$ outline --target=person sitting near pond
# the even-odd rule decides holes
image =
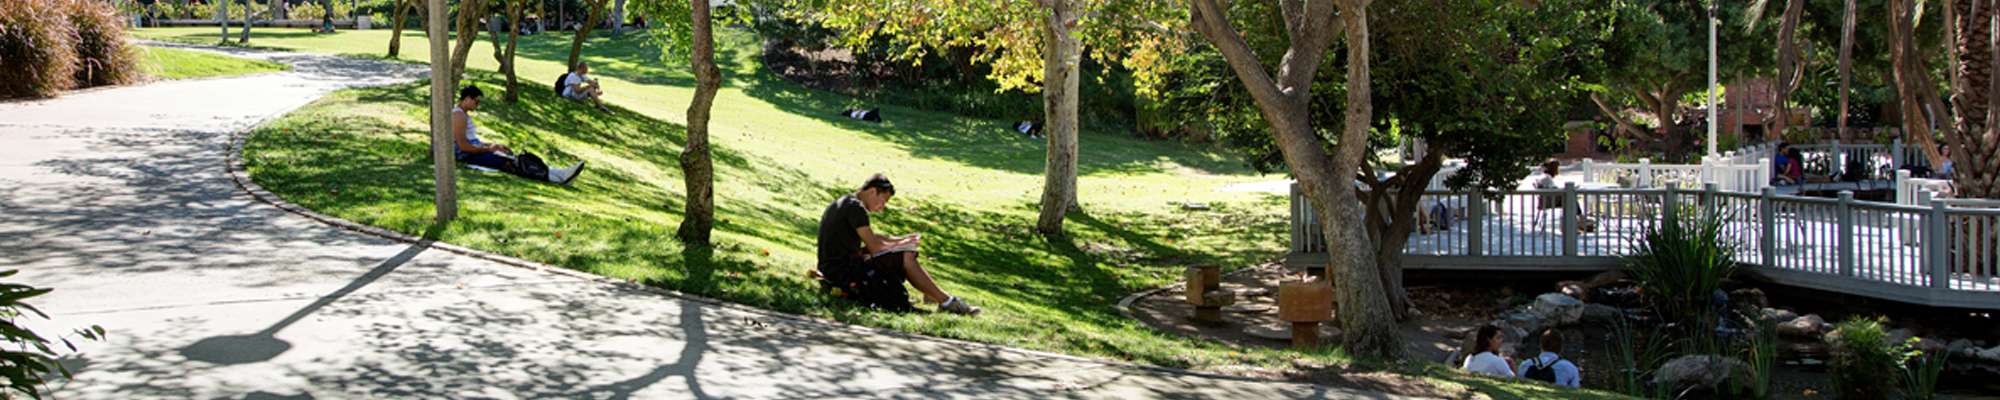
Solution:
[[[1510,362],[1497,354],[1503,343],[1503,339],[1500,335],[1497,327],[1488,324],[1480,326],[1474,342],[1474,355],[1466,358],[1462,368],[1469,371],[1498,376],[1515,377],[1514,369],[1510,366]]]
[[[1539,338],[1539,347],[1542,351],[1537,357],[1522,363],[1516,367],[1516,375],[1525,378],[1550,382],[1560,385],[1572,387],[1580,387],[1580,371],[1575,364],[1562,358],[1559,353],[1563,348],[1564,340],[1560,331],[1550,329]]]
[[[1954,162],[1951,158],[1951,146],[1944,144],[1939,144],[1940,155],[1944,157],[1944,160],[1940,167],[1930,174],[1935,179],[1950,179],[1950,174],[1953,172]]]
[[[1792,178],[1790,172],[1791,165],[1789,156],[1786,154],[1790,147],[1789,143],[1780,143],[1776,148],[1772,159],[1773,167],[1773,174],[1772,185],[1792,185],[1798,182]]]
[[[1789,162],[1787,170],[1788,176],[1796,183],[1820,183],[1833,182],[1829,175],[1812,174],[1807,173],[1803,164],[1804,158],[1799,150],[1795,148],[1790,148],[1786,154]]]
[[[916,234],[894,237],[879,234],[872,229],[869,214],[883,210],[896,190],[885,174],[877,173],[867,179],[858,191],[836,198],[823,212],[818,231],[818,265],[814,275],[848,293],[849,298],[870,306],[894,310],[910,309],[903,283],[907,282],[921,292],[927,302],[936,303],[939,310],[962,315],[976,315],[982,310],[960,298],[944,293],[917,260],[921,236]]]
[[[597,80],[588,77],[589,67],[587,63],[579,61],[572,72],[564,76],[561,92],[562,97],[572,101],[583,102],[587,100],[595,105],[600,110],[608,113],[612,112],[599,100],[602,91]]]
[[[471,84],[461,90],[456,107],[452,110],[451,121],[455,145],[454,151],[456,160],[467,164],[508,173],[532,179],[539,179],[566,185],[582,172],[585,163],[580,161],[568,168],[552,169],[542,164],[539,157],[524,153],[517,155],[507,146],[495,143],[489,144],[479,138],[476,125],[469,117],[469,111],[476,110],[484,92]]]

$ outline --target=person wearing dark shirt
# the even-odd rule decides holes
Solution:
[[[921,292],[927,302],[938,304],[939,310],[964,315],[975,315],[982,310],[960,298],[945,293],[919,264],[917,256],[921,238],[917,233],[892,238],[872,230],[869,214],[883,209],[895,192],[894,186],[884,174],[877,173],[867,179],[859,191],[836,198],[824,211],[818,231],[818,273],[832,282],[851,282],[861,276],[880,276],[899,277]]]

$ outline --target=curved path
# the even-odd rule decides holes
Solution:
[[[80,343],[81,352],[64,360],[76,379],[53,385],[58,399],[600,398],[737,399],[792,398],[1391,398],[1383,395],[1307,385],[1243,380],[1054,355],[833,324],[637,288],[570,273],[551,273],[329,226],[260,202],[233,183],[224,165],[232,135],[340,88],[405,82],[428,73],[421,66],[329,56],[173,45],[291,64],[294,71],[86,91],[44,101],[0,103],[0,268],[23,271],[9,280],[58,289],[33,302],[54,317],[28,323],[46,335],[95,324],[110,330],[108,341]]]

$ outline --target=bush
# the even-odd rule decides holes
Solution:
[[[1676,318],[1683,318],[1710,315],[1710,295],[1721,288],[1722,283],[1733,275],[1737,266],[1733,258],[1740,246],[1724,235],[1724,230],[1733,215],[1714,208],[1701,209],[1684,209],[1659,224],[1648,227],[1627,258],[1627,271],[1637,282],[1642,293],[1656,305],[1661,315]]]
[[[127,23],[113,8],[102,2],[86,0],[68,0],[62,2],[77,38],[74,44],[77,67],[74,72],[76,84],[80,87],[123,84],[132,81],[138,76],[134,53],[125,46]]]
[[[1855,316],[1843,322],[1834,333],[1826,336],[1833,348],[1833,362],[1829,364],[1836,390],[1843,399],[1883,399],[1888,397],[1893,382],[1897,382],[1897,362],[1900,355],[1887,342],[1879,320]]]
[[[41,96],[52,96],[73,86],[77,63],[73,43],[76,35],[57,3],[40,1],[0,1],[0,97]]]
[[[53,359],[61,355],[52,346],[51,341],[18,325],[16,319],[30,314],[46,319],[47,315],[23,301],[53,290],[11,283],[0,283],[0,340],[12,346],[0,358],[0,377],[5,377],[6,387],[0,390],[0,398],[12,398],[7,392],[19,393],[29,398],[39,399],[47,378],[53,373],[58,373],[65,378],[72,376],[69,371]],[[76,330],[74,334],[91,340],[100,340],[104,334],[102,327],[92,326],[87,329]],[[58,337],[64,346],[74,352],[75,346],[66,337]],[[18,270],[0,271],[0,277],[13,276]]]
[[[325,16],[325,9],[320,5],[318,1],[311,1],[295,7],[290,11],[290,19],[315,20],[322,20]],[[332,6],[334,19],[346,19],[353,8],[350,3],[339,1],[334,1]]]

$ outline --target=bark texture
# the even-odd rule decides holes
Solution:
[[[567,70],[574,71],[580,57],[581,49],[589,34],[594,28],[597,21],[601,21],[609,0],[586,0],[591,7],[589,19],[584,20],[576,31],[566,66]]]
[[[386,54],[387,58],[395,58],[399,56],[401,47],[400,40],[407,16],[411,10],[415,8],[414,1],[400,1],[393,17],[392,33]]]
[[[1041,208],[1036,227],[1037,231],[1046,234],[1061,234],[1066,213],[1078,207],[1077,174],[1079,64],[1081,57],[1082,45],[1080,39],[1071,35],[1076,19],[1069,0],[1042,0],[1041,4],[1048,13],[1043,23],[1044,52],[1043,98],[1045,105],[1047,126],[1045,130],[1047,147],[1044,191],[1041,200]]]
[[[463,74],[465,63],[469,54],[470,48],[476,41],[480,33],[485,30],[479,28],[480,18],[486,15],[486,6],[487,0],[461,0],[456,26],[457,36],[455,45],[452,50],[450,62],[450,83],[456,88],[459,80]]]
[[[454,137],[451,132],[451,110],[454,106],[456,88],[448,68],[437,68],[442,65],[451,65],[447,51],[446,33],[442,31],[446,25],[445,0],[428,0],[429,16],[428,28],[430,41],[431,81],[431,110],[432,148],[436,190],[436,220],[442,222],[454,219],[456,215]]]
[[[1837,136],[1844,141],[1849,140],[1848,120],[1850,112],[1849,103],[1851,90],[1852,48],[1856,15],[1856,0],[1845,0],[1841,39],[1839,51],[1838,71],[1839,77],[1839,105],[1840,111],[1837,118]]]
[[[675,236],[684,243],[708,245],[714,221],[713,170],[708,135],[711,108],[720,85],[720,74],[714,58],[714,42],[708,0],[690,0],[692,8],[692,45],[691,64],[697,83],[695,95],[687,111],[687,143],[680,157],[687,193],[685,216]]]

